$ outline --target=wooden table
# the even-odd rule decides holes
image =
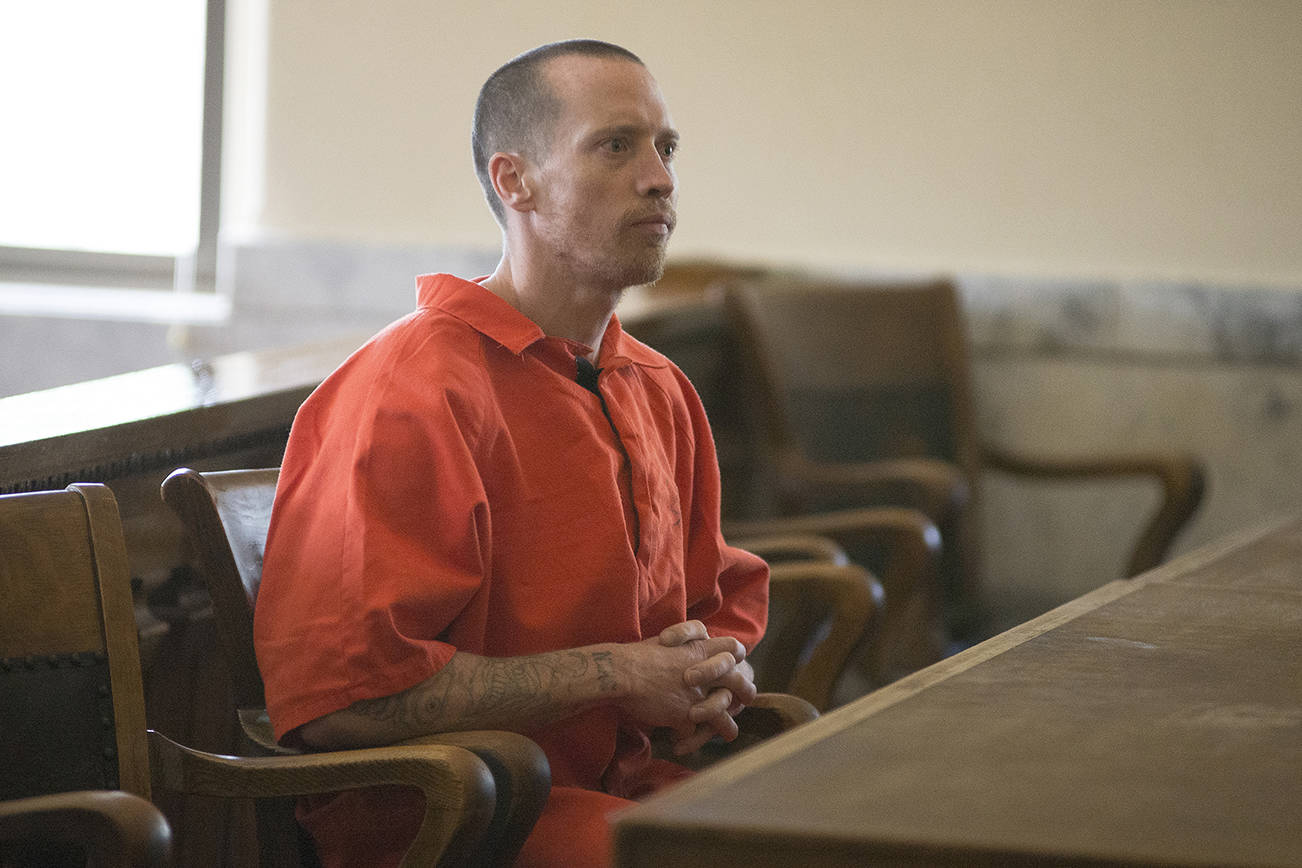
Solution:
[[[1060,865],[1302,865],[1302,519],[1290,519],[1199,550],[1131,581],[1118,581],[750,751],[624,814],[616,824],[619,866],[722,866],[1055,864]]]

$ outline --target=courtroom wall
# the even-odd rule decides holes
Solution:
[[[497,234],[469,168],[468,125],[477,85],[504,58],[544,41],[580,35],[612,39],[640,52],[659,79],[683,136],[677,251],[822,266],[893,267],[1060,276],[1152,275],[1295,283],[1302,271],[1302,50],[1302,6],[1294,1],[1094,0],[824,0],[799,5],[777,0],[670,1],[643,5],[564,0],[543,4],[482,0],[378,0],[368,3],[267,0],[265,148],[261,151],[261,190],[234,194],[232,223],[293,237],[495,246]]]

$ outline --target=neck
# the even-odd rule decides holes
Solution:
[[[563,274],[548,274],[539,269],[523,268],[505,252],[494,273],[481,284],[506,301],[538,325],[546,335],[573,340],[593,348],[588,358],[595,363],[599,353],[602,338],[623,291],[588,286]]]

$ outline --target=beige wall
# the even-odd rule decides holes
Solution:
[[[477,85],[501,61],[542,41],[584,35],[615,40],[642,54],[660,80],[685,140],[680,165],[682,214],[674,251],[853,269],[895,268],[1054,275],[1142,275],[1298,284],[1302,267],[1302,3],[1193,0],[820,0],[802,5],[779,0],[673,0],[637,5],[573,0],[521,3],[481,0],[267,0],[265,150],[256,124],[235,117],[235,148],[251,156],[233,178],[265,176],[265,188],[243,188],[228,199],[231,228],[308,238],[492,247],[498,238],[468,164],[468,125]]]

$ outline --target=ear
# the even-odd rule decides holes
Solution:
[[[488,166],[489,176],[495,191],[507,209],[518,211],[533,211],[534,203],[527,173],[527,164],[523,156],[517,153],[509,153],[497,152],[490,158]]]

